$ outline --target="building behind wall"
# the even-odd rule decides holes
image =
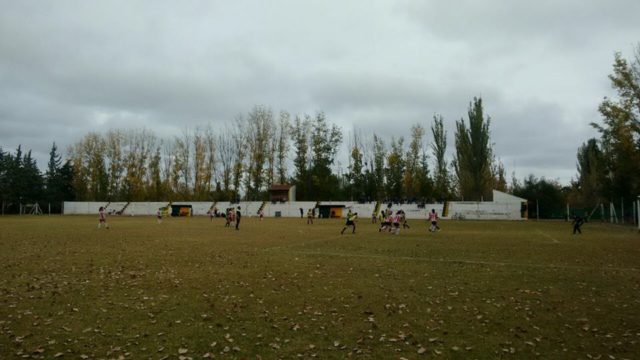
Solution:
[[[269,195],[269,200],[272,202],[292,202],[296,201],[296,189],[295,185],[283,184],[274,184],[268,189]]]

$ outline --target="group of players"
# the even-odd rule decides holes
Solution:
[[[399,235],[400,231],[400,224],[402,224],[402,228],[405,229],[410,228],[404,210],[398,210],[394,213],[391,209],[385,209],[380,212],[380,214],[372,213],[372,223],[376,223],[379,219],[380,225],[378,231],[381,232],[386,230],[394,235]],[[358,214],[353,212],[349,209],[346,219],[346,223],[341,232],[342,235],[348,227],[352,227],[352,234],[355,234],[356,228],[356,221]],[[432,209],[428,216],[431,225],[428,232],[433,232],[440,231],[440,228],[437,223],[439,218],[435,209]],[[308,215],[309,217],[307,224],[313,223],[311,215]],[[309,210],[309,214],[311,214],[311,210]]]
[[[391,209],[381,210],[380,215],[373,214],[372,219],[372,223],[376,223],[379,216],[380,222],[379,232],[386,230],[397,236],[400,231],[400,222],[403,229],[410,228],[403,210],[398,210],[394,213]],[[235,222],[235,229],[239,231],[240,221],[242,216],[240,205],[236,208],[230,207],[221,215],[225,218],[225,227],[231,227]],[[342,235],[348,227],[352,227],[352,234],[355,234],[356,228],[356,221],[358,214],[349,209],[346,218],[346,223],[341,232]],[[431,223],[430,232],[441,231],[437,224],[438,216],[434,208],[429,214],[429,220]],[[99,218],[98,229],[104,227],[109,230],[109,226],[106,220],[106,211],[104,207],[99,207]],[[216,207],[208,212],[211,221],[220,215]],[[313,224],[314,214],[313,210],[309,209],[307,213],[307,224]],[[162,209],[158,209],[156,217],[159,224],[162,222]],[[258,213],[261,222],[264,214],[261,209]]]
[[[386,230],[394,235],[398,235],[400,232],[400,224],[402,224],[402,228],[405,229],[410,228],[404,210],[398,210],[394,213],[391,209],[381,210],[380,215],[372,214],[372,223],[376,223],[380,219],[380,226],[378,231],[381,232]],[[437,224],[439,218],[434,208],[432,209],[428,216],[431,225],[429,229],[430,232],[440,231],[440,228]]]

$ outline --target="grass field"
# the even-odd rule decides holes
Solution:
[[[640,235],[633,228],[590,223],[583,226],[584,235],[572,237],[570,224],[563,222],[441,222],[443,232],[427,234],[425,221],[412,221],[413,227],[397,236],[377,232],[377,226],[360,219],[356,235],[339,235],[343,221],[321,220],[308,227],[302,219],[243,219],[240,231],[223,228],[223,221],[200,218],[167,219],[160,225],[151,217],[109,218],[111,229],[96,229],[97,217],[0,217],[0,359],[21,358],[224,358],[252,359],[299,358],[338,359],[346,358],[389,359],[449,358],[456,359],[535,358],[552,359],[640,359]]]

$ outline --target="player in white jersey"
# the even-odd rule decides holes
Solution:
[[[429,229],[430,232],[440,231],[440,227],[437,224],[438,220],[438,216],[435,210],[436,209],[432,209],[428,216],[431,223],[431,225]]]

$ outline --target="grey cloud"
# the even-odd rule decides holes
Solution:
[[[385,1],[337,3],[281,1],[262,3],[243,1],[228,3],[198,2],[128,2],[24,1],[3,3],[0,24],[0,145],[10,149],[21,143],[44,155],[39,164],[43,167],[50,143],[55,141],[64,148],[88,132],[119,128],[149,128],[162,137],[170,137],[186,128],[210,123],[221,126],[258,103],[299,114],[323,111],[346,132],[354,128],[387,136],[408,136],[410,126],[418,121],[428,128],[435,112],[445,116],[452,156],[454,122],[465,116],[472,97],[482,96],[492,124],[496,155],[503,160],[509,173],[514,167],[519,174],[530,171],[567,181],[575,171],[575,151],[593,132],[587,124],[598,119],[597,104],[610,91],[606,76],[610,70],[613,50],[629,50],[640,31],[634,14],[640,13],[640,3],[624,0],[613,5],[608,2],[458,2],[454,3],[403,1],[391,6]]]

